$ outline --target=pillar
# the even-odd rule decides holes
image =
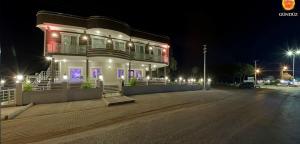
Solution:
[[[86,81],[90,80],[89,79],[89,61],[87,57],[86,59]]]
[[[130,81],[131,77],[131,61],[129,61],[128,71],[129,75],[128,73],[128,78]]]
[[[16,85],[16,90],[15,97],[16,105],[19,106],[23,105],[23,100],[22,96],[23,90],[22,82],[18,83]]]
[[[152,78],[152,73],[151,64],[149,64],[149,76],[151,80]]]
[[[54,83],[55,73],[55,59],[56,58],[52,57],[51,64],[51,73],[50,78],[51,76],[51,82]]]

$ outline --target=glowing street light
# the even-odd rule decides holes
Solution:
[[[52,57],[48,56],[46,58],[47,61],[51,61],[52,59]]]
[[[103,81],[103,76],[101,75],[99,75],[99,80],[102,81]]]
[[[6,81],[3,79],[1,79],[0,84],[3,85],[4,85]]]
[[[24,76],[20,74],[16,76],[16,78],[18,81],[22,81],[24,78]]]
[[[260,73],[260,69],[256,69],[255,72],[255,73],[259,74],[257,73]]]
[[[293,62],[293,82],[295,79],[295,57],[296,55],[300,55],[300,50],[290,50],[286,52],[287,56],[292,56]]]

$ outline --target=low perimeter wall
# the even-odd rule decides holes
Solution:
[[[127,86],[123,87],[123,94],[127,96],[134,95],[143,94],[156,93],[173,92],[186,91],[190,91],[201,90],[202,88],[202,86],[198,85],[150,85],[148,86]]]
[[[37,104],[54,103],[61,102],[74,101],[83,100],[98,99],[102,97],[102,90],[98,88],[93,88],[89,89],[74,89],[56,90],[36,91],[27,92],[23,92],[22,97],[22,101],[23,105],[26,104],[33,103]]]

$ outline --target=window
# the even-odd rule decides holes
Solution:
[[[125,42],[121,41],[114,41],[114,45],[116,51],[117,50],[125,51]]]
[[[81,68],[70,68],[70,79],[73,80],[81,80],[82,78],[82,72]]]
[[[134,70],[134,77],[136,77],[138,79],[142,78],[142,71],[140,70]]]
[[[144,45],[140,44],[136,44],[136,53],[140,54],[144,54]]]
[[[64,53],[76,53],[76,49],[79,44],[79,35],[75,34],[67,33],[62,33],[61,42],[62,40],[61,44],[62,42],[62,48],[61,52]]]
[[[106,48],[105,41],[105,39],[103,38],[94,37],[93,39],[92,37],[92,48]]]
[[[117,78],[119,79],[123,78],[121,77],[125,75],[124,73],[124,69],[118,69],[117,72]]]
[[[102,75],[102,72],[100,68],[91,68],[91,74],[92,78],[96,78],[95,79],[99,77],[99,75]]]

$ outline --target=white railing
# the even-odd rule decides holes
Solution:
[[[15,101],[16,89],[8,89],[4,90],[0,90],[0,93],[1,105],[6,105],[15,104]]]

